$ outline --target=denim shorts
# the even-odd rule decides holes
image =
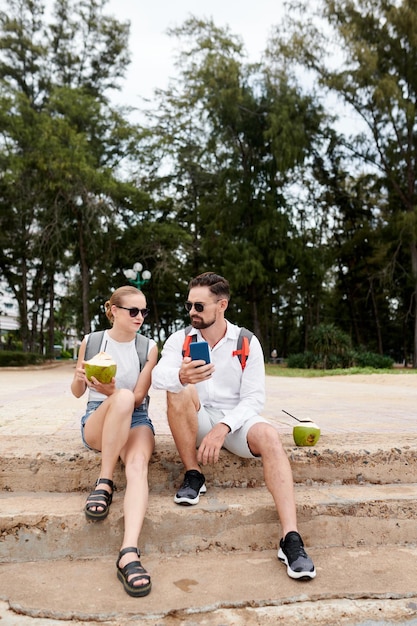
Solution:
[[[155,435],[154,427],[148,415],[147,407],[147,403],[145,402],[135,409],[132,414],[131,429],[136,427],[145,425],[149,427],[154,435]],[[81,435],[83,443],[88,449],[92,450],[92,448],[86,443],[84,435],[84,427],[90,415],[101,405],[103,401],[89,401],[86,408],[86,412],[81,419]]]

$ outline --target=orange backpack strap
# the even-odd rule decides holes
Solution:
[[[184,333],[185,331],[185,337],[182,350],[182,354],[183,358],[185,357],[189,357],[190,355],[190,350],[189,346],[191,342],[196,341],[197,337],[196,335],[189,335],[189,331],[190,332],[192,328],[191,324],[190,326],[186,327]]]
[[[246,328],[242,327],[239,335],[237,345],[237,350],[233,351],[232,356],[238,356],[242,367],[242,371],[245,369],[247,360],[249,356],[250,350],[250,343],[253,333]]]

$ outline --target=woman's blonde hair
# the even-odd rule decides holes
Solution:
[[[109,300],[104,303],[106,317],[107,317],[113,326],[114,318],[111,308],[113,305],[118,306],[124,306],[124,297],[131,295],[144,295],[142,291],[132,286],[122,286],[114,291]]]

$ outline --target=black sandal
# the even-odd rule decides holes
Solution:
[[[116,564],[117,568],[117,577],[122,583],[126,592],[133,597],[139,597],[148,595],[151,590],[151,577],[142,566],[140,560],[140,551],[134,547],[128,547],[121,550]],[[119,565],[121,558],[126,554],[132,552],[136,553],[139,559],[131,562],[122,568]],[[148,582],[142,585],[133,585],[134,582],[141,579],[146,579]],[[134,574],[134,577],[129,580],[127,579]]]
[[[87,499],[84,509],[85,514],[88,519],[96,521],[105,519],[107,517],[112,500],[113,492],[113,481],[105,478],[99,478],[96,483],[96,487],[102,483],[111,487],[112,491],[110,492],[103,489],[97,489],[91,492]],[[98,507],[102,510],[97,510]]]

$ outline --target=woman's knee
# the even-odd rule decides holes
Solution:
[[[133,412],[135,404],[135,397],[133,392],[127,389],[117,389],[109,398],[110,403],[117,406],[120,410],[125,410],[131,413]]]

